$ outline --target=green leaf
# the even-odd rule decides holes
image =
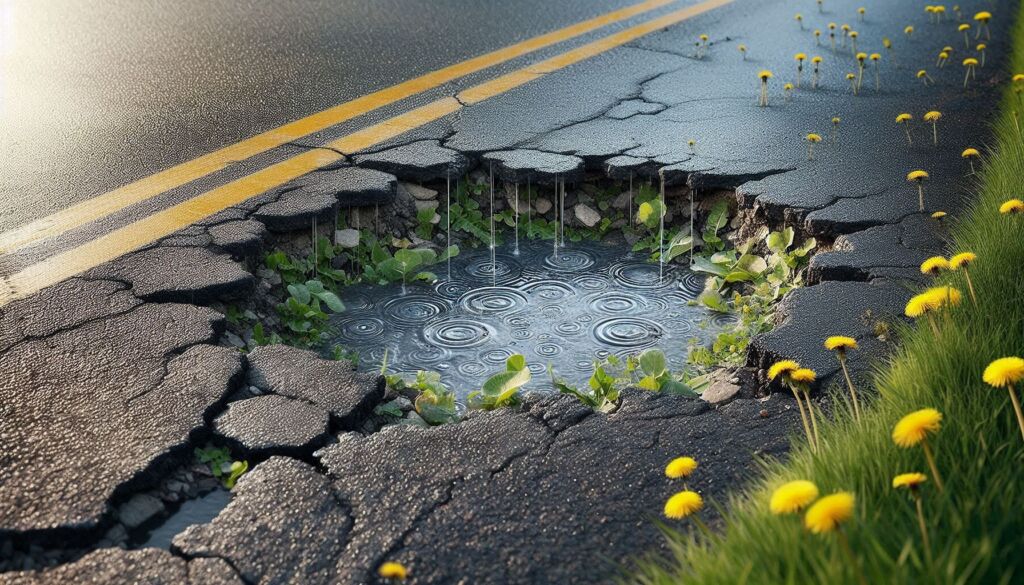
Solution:
[[[501,372],[491,377],[483,384],[482,391],[485,396],[497,398],[499,402],[510,394],[514,394],[518,389],[530,381],[531,377],[531,373],[529,369],[525,368],[521,370]]]
[[[728,223],[728,202],[724,200],[719,200],[713,206],[705,223],[704,233],[706,241],[709,234],[713,236]]]
[[[315,295],[319,299],[325,303],[330,310],[336,313],[344,310],[344,306],[341,300],[332,292],[328,291],[325,291]]]
[[[512,371],[517,372],[523,370],[526,366],[526,362],[525,357],[521,354],[515,354],[506,359],[506,367],[508,371]]]
[[[710,260],[701,256],[695,256],[694,261],[690,269],[695,272],[701,272],[723,277],[728,273],[728,269],[720,265],[714,263]]]
[[[654,391],[658,391],[660,389],[660,385],[656,377],[652,376],[645,376],[638,382],[637,386],[642,389]]]
[[[286,287],[291,296],[289,301],[294,300],[301,304],[306,305],[311,301],[311,293],[307,286],[302,284],[293,284]]]
[[[665,373],[667,369],[667,361],[664,352],[658,349],[649,349],[642,352],[638,357],[640,368],[646,375],[651,376],[658,377]]]
[[[769,249],[778,254],[783,254],[792,245],[795,235],[793,227],[788,227],[783,230],[770,233],[765,241]]]

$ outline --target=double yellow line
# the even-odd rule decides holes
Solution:
[[[457,97],[442,98],[351,133],[324,145],[327,149],[310,150],[213,189],[30,266],[7,278],[7,287],[0,287],[0,306],[27,295],[151,243],[193,223],[342,158],[336,151],[351,153],[369,148],[471,105],[500,94],[661,29],[735,1],[731,0],[706,0],[644,22],[550,58],[461,91]],[[0,235],[0,254],[29,246],[37,241],[60,234],[217,171],[234,162],[245,159],[461,77],[671,3],[677,0],[649,0],[477,57],[367,95],[253,137],[119,188]]]

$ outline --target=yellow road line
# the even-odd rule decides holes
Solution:
[[[157,173],[72,206],[66,209],[0,234],[0,255],[60,234],[220,170],[229,165],[330,127],[476,72],[672,3],[679,0],[646,0],[637,4],[601,15],[420,76],[297,120]]]
[[[0,291],[0,306],[25,296],[153,242],[193,223],[342,158],[339,153],[326,149],[316,149],[292,157],[115,230],[82,245],[32,265],[8,278],[9,292]],[[575,49],[470,88],[460,93],[458,98],[443,98],[352,133],[323,145],[342,152],[358,151],[382,142],[462,109],[462,103],[476,103],[503,93],[537,78],[579,62],[668,26],[730,3],[735,0],[706,0],[602,38]]]

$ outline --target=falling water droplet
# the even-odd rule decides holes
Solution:
[[[659,172],[660,178],[660,201],[661,205],[659,225],[659,282],[661,281],[664,270],[664,251],[663,247],[664,243],[664,227],[665,205],[665,179],[663,170]]]
[[[519,231],[518,227],[519,219],[519,185],[517,181],[515,184],[515,204],[513,213],[515,220],[515,240],[514,255],[519,256]]]
[[[446,172],[446,222],[447,244],[446,250],[450,250],[451,246],[450,212],[450,198],[451,194],[450,177],[450,167]],[[448,280],[451,281],[451,255],[447,253],[447,272]]]

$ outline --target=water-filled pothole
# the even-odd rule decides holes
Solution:
[[[434,267],[440,279],[435,285],[352,286],[341,291],[347,310],[333,318],[334,343],[359,352],[361,369],[378,369],[386,353],[390,372],[439,371],[445,384],[461,398],[481,385],[488,375],[503,368],[503,361],[512,354],[523,354],[536,377],[527,389],[551,389],[545,371],[551,363],[559,376],[581,384],[591,375],[594,362],[615,354],[622,357],[656,346],[665,352],[673,369],[684,366],[689,339],[696,338],[703,344],[732,316],[714,314],[690,303],[702,290],[704,278],[678,265],[658,266],[621,245],[589,242],[572,243],[555,253],[550,242],[523,242],[517,256],[511,245],[500,246],[492,255],[489,249],[467,250],[451,261],[451,275],[444,263]]]

